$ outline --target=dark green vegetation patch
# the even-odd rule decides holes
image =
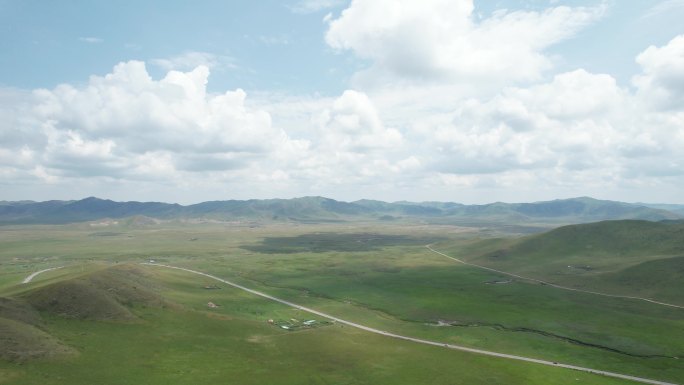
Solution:
[[[259,253],[276,254],[299,253],[307,252],[320,253],[335,251],[335,252],[359,252],[376,251],[389,246],[421,246],[439,241],[446,238],[433,236],[421,237],[402,235],[393,235],[374,233],[312,233],[291,237],[265,237],[261,244],[241,246],[245,249]]]

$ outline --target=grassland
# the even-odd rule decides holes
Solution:
[[[675,382],[684,382],[684,366],[677,357],[684,356],[684,312],[627,300],[619,300],[563,291],[519,281],[501,284],[502,276],[454,263],[426,250],[423,245],[433,242],[476,259],[485,246],[475,239],[487,233],[449,226],[395,225],[325,225],[252,227],[236,225],[121,227],[103,230],[82,226],[5,227],[0,230],[0,296],[15,298],[41,310],[39,330],[75,352],[19,363],[10,361],[0,363],[0,383],[19,384],[141,383],[228,383],[453,384],[508,384],[625,383],[620,381],[563,370],[479,356],[392,340],[333,324],[290,332],[269,324],[267,320],[309,319],[309,315],[272,303],[189,274],[134,265],[149,259],[204,271],[359,323],[403,334]],[[68,267],[44,273],[28,285],[16,285],[31,272],[60,265]],[[68,298],[71,291],[86,296],[65,304],[51,304],[51,297]],[[487,240],[487,246],[495,250],[516,240]],[[652,257],[645,263],[664,263]],[[75,305],[86,304],[89,313]],[[208,309],[208,301],[219,305]]]

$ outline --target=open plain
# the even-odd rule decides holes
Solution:
[[[678,241],[656,248],[646,245],[624,257],[595,259],[594,254],[611,255],[610,247],[596,245],[588,252],[561,248],[566,227],[546,233],[526,236],[483,228],[403,223],[306,224],[276,223],[261,225],[239,223],[112,225],[104,229],[87,224],[48,226],[3,226],[0,247],[3,342],[0,384],[127,383],[145,374],[148,383],[208,383],[230,378],[230,383],[477,384],[631,383],[622,379],[414,343],[365,331],[260,297],[202,275],[150,265],[163,264],[204,272],[259,292],[348,321],[402,336],[633,376],[664,383],[684,383],[684,310],[642,301],[567,290],[459,263],[426,248],[527,276],[609,294],[643,295],[656,300],[677,302],[682,283]],[[575,233],[590,225],[630,239],[634,226],[656,227],[654,231],[679,233],[683,225],[636,221],[621,221],[577,226],[570,241],[575,244],[585,241]],[[652,270],[663,264],[670,275],[652,279]],[[552,255],[525,252],[531,243]],[[41,270],[29,283],[22,280]],[[585,236],[597,234],[594,227]]]

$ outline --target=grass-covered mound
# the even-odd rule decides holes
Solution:
[[[133,321],[137,319],[132,309],[137,306],[162,306],[164,302],[151,285],[150,281],[143,270],[133,265],[124,265],[106,269],[80,277],[73,278],[31,289],[19,294],[14,298],[0,298],[0,360],[16,362],[24,362],[39,358],[54,358],[75,353],[74,349],[64,344],[48,332],[41,314],[96,321]]]
[[[25,302],[17,299],[0,297],[0,318],[8,319],[35,326],[39,326],[43,323],[40,314],[33,308]]]
[[[131,310],[131,306],[158,306],[163,304],[161,297],[157,294],[146,279],[142,270],[134,266],[125,265],[118,267],[110,268],[84,276],[54,283],[20,294],[21,298],[39,311],[71,318],[105,321],[131,321],[137,318]]]
[[[0,359],[15,362],[25,362],[32,359],[50,357],[55,357],[73,353],[74,350],[64,345],[57,339],[41,329],[43,322],[38,312],[25,302],[18,300],[6,298],[0,298]]]
[[[57,357],[75,353],[73,349],[65,345],[56,338],[36,327],[26,323],[0,317],[0,359],[15,362],[25,362],[33,359]]]

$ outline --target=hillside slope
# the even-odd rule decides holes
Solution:
[[[42,286],[31,287],[12,298],[0,298],[0,360],[16,362],[24,362],[36,359],[58,357],[77,353],[75,349],[71,348],[49,333],[42,316],[61,317],[100,321],[130,322],[139,319],[131,309],[136,306],[161,306],[166,304],[151,286],[143,271],[134,266],[123,265],[107,269],[76,278],[72,278]]]
[[[155,293],[148,280],[144,279],[144,272],[137,267],[124,265],[110,268],[84,276],[54,283],[22,293],[18,296],[39,311],[65,317],[84,319],[118,321],[130,321],[137,318],[129,307],[136,305],[152,305],[161,306],[163,302],[160,296]]]
[[[655,222],[632,220],[622,220],[565,226],[545,233],[514,240],[483,240],[466,251],[461,250],[460,256],[474,263],[525,276],[577,288],[604,291],[615,294],[647,297],[684,305],[681,294],[684,290],[684,222]]]
[[[44,330],[44,322],[38,311],[22,300],[0,297],[0,359],[7,361],[23,363],[34,359],[50,357],[56,357],[75,353],[73,349],[67,346]]]
[[[527,238],[511,248],[510,254],[540,257],[554,255],[571,255],[600,256],[605,254],[614,255],[641,255],[645,254],[654,255],[658,254],[669,255],[684,253],[684,224],[653,222],[637,220],[623,220],[621,221],[608,221],[585,224],[564,226],[540,235]]]

